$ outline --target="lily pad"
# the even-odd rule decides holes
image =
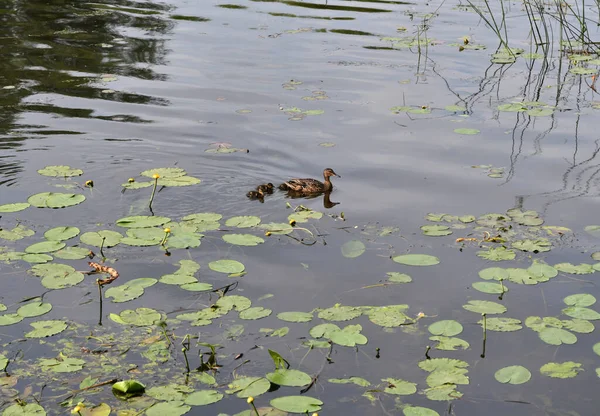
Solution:
[[[389,283],[390,282],[397,283],[408,283],[412,282],[412,278],[408,274],[396,272],[389,272],[385,274],[387,274]]]
[[[7,326],[15,324],[22,321],[24,318],[20,315],[19,315],[15,313],[13,314],[8,314],[0,315],[0,326]]]
[[[450,337],[460,334],[463,330],[462,325],[458,322],[454,320],[441,320],[429,325],[428,329],[431,334],[436,335],[441,335],[445,336]]]
[[[545,328],[538,332],[540,339],[550,345],[573,344],[577,342],[577,337],[570,332],[560,328]]]
[[[127,228],[143,228],[154,227],[159,226],[165,224],[170,221],[170,218],[159,216],[131,216],[122,218],[116,221],[116,225]]]
[[[26,403],[28,404],[21,403],[17,403],[8,407],[3,411],[2,416],[46,416],[46,412],[43,407],[36,403]]]
[[[229,389],[225,393],[232,394],[236,393],[236,396],[242,398],[255,397],[265,393],[270,389],[271,385],[270,381],[263,377],[240,377],[235,379],[228,385]]]
[[[578,265],[576,265],[569,263],[560,263],[553,265],[555,269],[562,272],[572,274],[590,274],[596,272],[592,265],[587,264],[583,263]]]
[[[115,231],[107,230],[102,230],[95,232],[86,232],[80,236],[80,241],[85,244],[97,247],[101,247],[102,245],[107,248],[109,248],[117,245],[123,237],[122,234]]]
[[[582,369],[582,364],[570,361],[561,363],[551,362],[544,365],[540,368],[540,374],[554,378],[572,378],[576,376]]]
[[[323,401],[307,396],[286,396],[273,399],[270,401],[270,405],[282,411],[293,413],[311,413],[320,411],[323,404]]]
[[[441,225],[425,225],[420,227],[424,235],[431,236],[444,236],[452,234],[452,230],[447,226]]]
[[[76,260],[83,259],[89,256],[91,250],[81,247],[66,247],[52,254],[54,256],[61,259],[70,260]]]
[[[310,384],[312,380],[311,376],[304,372],[298,370],[292,369],[278,369],[273,372],[266,374],[266,377],[271,383],[283,386],[287,386],[296,387],[304,386]]]
[[[493,267],[484,269],[479,272],[479,276],[483,279],[488,280],[507,280],[509,277],[509,272],[505,269],[497,267]]]
[[[189,394],[185,400],[186,405],[199,406],[206,405],[218,402],[223,398],[223,394],[215,390],[200,390],[193,393]]]
[[[527,239],[525,240],[516,241],[512,243],[512,247],[525,252],[531,252],[535,253],[551,251],[552,245],[549,240],[545,239],[541,239],[533,240]]]
[[[563,300],[566,305],[570,306],[574,306],[585,307],[590,306],[596,303],[596,299],[593,295],[589,294],[575,294],[565,297]]]
[[[384,389],[385,393],[396,395],[410,395],[416,393],[417,389],[416,388],[416,383],[414,383],[400,379],[387,378],[381,380],[389,385]]]
[[[151,407],[146,410],[145,415],[148,416],[163,416],[167,415],[172,416],[179,416],[183,415],[187,413],[191,410],[191,406],[187,405],[182,401],[169,401],[167,402],[159,402],[155,404]]]
[[[344,328],[340,330],[334,330],[330,332],[329,337],[332,342],[336,344],[344,346],[353,347],[358,344],[359,345],[363,345],[367,343],[367,339],[364,335],[360,334],[362,326],[358,324],[356,325],[349,325]]]
[[[11,241],[16,241],[33,235],[36,233],[32,230],[31,230],[20,224],[10,230],[0,229],[0,238]]]
[[[596,320],[600,319],[600,314],[594,310],[588,308],[577,306],[572,306],[566,308],[562,310],[563,313],[572,318],[582,319],[589,320]]]
[[[352,240],[345,243],[341,246],[341,251],[343,256],[347,258],[355,258],[361,256],[365,252],[366,248],[363,242],[359,240]]]
[[[119,315],[120,319],[126,324],[138,326],[149,326],[157,323],[162,318],[160,313],[153,309],[149,308],[140,307],[135,310],[126,310],[122,311]]]
[[[63,242],[57,241],[43,241],[41,242],[32,244],[25,249],[25,253],[33,254],[48,253],[60,250],[67,245]]]
[[[19,212],[26,209],[26,208],[30,207],[30,203],[11,203],[13,204],[8,204],[0,205],[0,213],[10,213]]]
[[[239,273],[243,272],[245,270],[245,266],[241,263],[235,260],[222,259],[215,261],[209,263],[209,268],[214,271],[222,273],[230,274]]]
[[[43,370],[48,371],[52,371],[58,373],[68,373],[80,371],[85,366],[85,361],[80,359],[68,357],[59,357],[61,358],[41,359],[39,363]]]
[[[305,312],[298,312],[294,311],[292,312],[282,312],[277,314],[277,318],[284,321],[289,322],[310,322],[313,318],[313,314]]]
[[[33,206],[40,208],[53,208],[51,209],[62,208],[77,205],[85,201],[86,197],[81,194],[58,193],[50,192],[45,192],[30,196],[27,201]]]
[[[480,130],[472,128],[456,128],[458,129],[454,129],[454,133],[466,135],[475,135],[480,133]]]
[[[307,211],[300,211],[289,215],[288,218],[289,221],[295,221],[299,223],[303,223],[308,222],[309,219],[318,219],[322,218],[323,214],[321,212],[309,210],[305,210]]]
[[[436,349],[441,350],[453,351],[459,349],[466,349],[470,347],[470,344],[466,341],[462,339],[454,337],[438,336],[433,336],[428,339],[433,341],[437,341],[439,343],[435,347]]]
[[[328,382],[336,384],[355,384],[362,387],[366,387],[370,386],[371,383],[367,380],[363,378],[355,376],[343,379],[335,378],[331,378],[327,380]]]
[[[80,231],[77,227],[67,226],[63,226],[61,227],[56,227],[49,230],[44,233],[44,237],[48,240],[59,241],[64,241],[72,238],[78,235]]]
[[[43,338],[55,335],[60,333],[64,331],[68,326],[65,321],[57,320],[47,320],[43,321],[40,321],[29,323],[35,329],[25,334],[25,338]]]
[[[398,327],[405,323],[409,318],[404,312],[408,309],[408,305],[394,305],[390,306],[377,307],[366,313],[371,321],[377,325],[390,328],[394,327]]]
[[[83,170],[79,169],[71,168],[70,166],[62,165],[56,165],[52,166],[47,166],[44,168],[37,171],[40,175],[52,177],[68,177],[79,176],[83,174]]]
[[[202,182],[199,178],[189,176],[185,176],[177,177],[169,177],[165,178],[161,177],[158,181],[157,185],[160,186],[172,187],[185,186],[189,186],[198,184]]]
[[[481,292],[491,294],[501,294],[506,292],[509,290],[505,286],[499,283],[485,282],[479,282],[472,283],[473,288]]]
[[[39,302],[39,301],[37,302],[32,302],[24,305],[18,308],[17,314],[25,318],[29,318],[43,315],[47,313],[52,309],[52,304],[48,303]]]
[[[84,275],[80,272],[76,271],[73,267],[67,265],[56,263],[49,263],[47,264],[42,264],[34,266],[28,271],[34,275],[42,278],[41,283],[46,287],[50,289],[60,289],[76,285],[77,284],[84,280]]]
[[[237,216],[228,219],[225,223],[226,226],[231,227],[244,228],[248,228],[253,227],[260,224],[261,220],[258,216]]]
[[[431,409],[423,407],[417,406],[408,406],[403,408],[403,415],[406,416],[440,416],[439,413]]]
[[[478,251],[476,255],[487,260],[494,261],[513,260],[516,256],[515,251],[511,250],[504,247],[492,247],[487,250],[483,251]]]
[[[355,318],[363,314],[360,308],[348,306],[344,306],[337,304],[332,307],[322,310],[318,314],[319,318],[331,321],[347,321]]]
[[[503,305],[492,301],[470,300],[467,305],[463,305],[463,308],[470,311],[482,314],[482,313],[491,314],[500,314],[504,313],[508,309]]]
[[[236,245],[247,246],[255,246],[264,243],[264,239],[250,234],[226,234],[221,237],[225,242]]]
[[[239,315],[240,319],[249,320],[255,320],[267,317],[267,316],[271,315],[272,311],[271,309],[260,307],[251,307],[240,312]]]
[[[186,175],[186,170],[179,168],[170,167],[168,168],[156,168],[143,171],[140,175],[153,179],[154,175],[158,175],[162,178],[175,178],[180,177]]]
[[[408,254],[404,255],[400,255],[393,257],[393,261],[401,264],[413,266],[427,266],[436,265],[440,263],[439,259],[434,256],[422,254]]]
[[[486,326],[487,330],[501,332],[509,332],[516,331],[522,329],[521,321],[517,319],[513,318],[496,317],[486,318]],[[477,323],[483,325],[483,320],[481,320]]]
[[[510,384],[517,385],[525,383],[531,379],[531,375],[530,371],[526,368],[522,366],[518,365],[511,366],[505,367],[497,371],[494,375],[497,381],[504,384]]]

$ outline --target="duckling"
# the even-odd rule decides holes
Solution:
[[[323,183],[315,179],[309,178],[301,178],[291,179],[279,185],[279,189],[287,191],[297,194],[311,194],[329,192],[332,190],[333,186],[330,180],[330,176],[342,177],[337,174],[331,168],[327,168],[323,171],[324,181]]]
[[[262,192],[264,194],[271,194],[273,193],[274,185],[271,183],[265,183],[267,184],[262,184],[256,187],[258,192]]]
[[[248,198],[253,199],[257,199],[261,200],[264,198],[264,194],[262,191],[258,190],[259,191],[249,191],[246,195]]]

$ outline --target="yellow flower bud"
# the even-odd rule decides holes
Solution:
[[[252,404],[254,400],[255,399],[251,396],[247,398],[247,402],[248,404]]]
[[[135,180],[134,178],[129,178],[128,181],[128,183],[132,183],[136,181]]]
[[[81,411],[81,407],[79,406],[77,406],[73,408],[71,412],[73,414],[77,414]]]
[[[171,233],[171,229],[167,227],[167,228],[164,229],[164,232],[167,234]]]
[[[267,231],[266,233],[265,231],[265,236],[271,236],[272,235],[271,231]]]
[[[290,226],[292,226],[292,227],[296,225],[296,220],[293,219],[289,221]]]
[[[160,178],[160,175],[158,174],[153,174],[153,176],[152,176],[155,180]]]
[[[318,413],[317,414],[316,412],[311,415],[313,416],[319,416]]]
[[[85,186],[90,187],[90,188],[94,186],[94,182],[92,180],[88,180],[85,182]]]

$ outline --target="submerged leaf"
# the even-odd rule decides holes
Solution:
[[[341,246],[341,251],[343,256],[347,258],[355,258],[361,255],[365,252],[366,248],[363,242],[359,240],[352,240],[345,243]]]

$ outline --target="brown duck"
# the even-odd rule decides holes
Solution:
[[[330,180],[330,176],[342,177],[336,174],[331,168],[326,168],[323,172],[324,182],[310,178],[299,178],[291,179],[279,185],[279,189],[295,194],[301,194],[305,195],[329,192],[332,190],[333,186]]]

